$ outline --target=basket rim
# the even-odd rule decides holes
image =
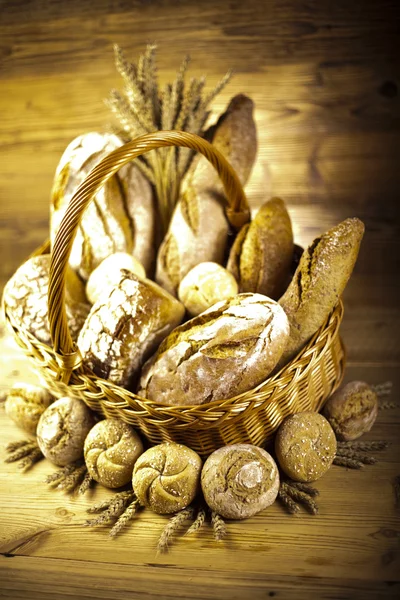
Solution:
[[[135,415],[155,419],[159,422],[162,414],[162,422],[166,423],[178,413],[186,424],[208,416],[209,420],[222,419],[227,412],[233,417],[255,408],[259,408],[283,396],[288,381],[292,380],[294,371],[304,372],[304,366],[309,366],[309,357],[318,343],[324,344],[318,356],[322,357],[329,344],[329,335],[338,329],[344,313],[343,301],[339,299],[338,303],[323,324],[296,356],[279,370],[251,389],[238,395],[197,405],[167,405],[137,395],[133,392],[99,377],[83,365],[74,371],[68,384],[63,384],[74,393],[79,395],[83,392],[89,398],[100,401],[115,408],[126,410]],[[5,323],[20,347],[34,358],[37,368],[46,368],[53,372],[55,384],[59,379],[59,366],[57,362],[55,350],[50,346],[42,342],[14,321],[12,315],[5,306],[3,293],[1,307]],[[45,254],[49,244],[45,243],[30,256]],[[106,392],[113,394],[113,399],[108,398]],[[97,391],[89,390],[96,385]]]

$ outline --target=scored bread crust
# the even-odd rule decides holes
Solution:
[[[260,294],[240,294],[230,300],[216,304],[200,315],[178,327],[164,340],[156,354],[143,368],[138,394],[163,404],[172,405],[195,405],[225,398],[229,398],[251,389],[263,381],[273,369],[280,357],[286,342],[289,331],[289,327],[286,315],[276,302]]]

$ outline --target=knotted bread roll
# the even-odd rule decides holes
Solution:
[[[95,423],[95,419],[94,415],[86,405],[81,401],[73,398],[63,397],[52,404],[44,411],[40,418],[37,428],[36,434],[39,447],[45,457],[53,463],[59,466],[64,466],[77,460],[83,456],[83,452],[85,439],[88,433]]]
[[[168,442],[152,447],[139,457],[134,468],[132,483],[133,489],[142,505],[150,508],[155,512],[161,514],[167,514],[176,512],[188,506],[195,497],[199,489],[202,461],[198,454],[186,446],[172,442]]]
[[[96,424],[90,431],[85,439],[84,450],[85,463],[91,478],[108,488],[117,488],[126,484],[131,480],[134,466],[136,461],[143,451],[143,445],[138,435],[130,425],[118,419],[106,419]]]
[[[279,489],[279,474],[277,465],[268,452],[258,447],[248,444],[237,444],[220,448],[208,457],[204,465],[201,476],[201,484],[205,500],[210,508],[225,518],[236,519],[243,519],[253,516],[275,502]]]
[[[174,405],[194,405],[231,397],[251,389],[263,381],[273,369],[282,354],[289,332],[289,327],[286,315],[279,305],[272,300],[259,294],[239,294],[230,300],[218,303],[200,315],[178,327],[165,339],[154,356],[143,368],[139,394],[163,404]]]
[[[336,454],[337,444],[334,432],[328,421],[320,413],[310,412],[300,412],[287,417],[278,430],[275,439],[275,450],[279,465],[287,475],[297,482],[312,482],[324,475],[330,467]]]

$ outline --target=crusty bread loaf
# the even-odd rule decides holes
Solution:
[[[291,283],[279,302],[288,317],[290,325],[290,336],[279,366],[283,366],[297,354],[323,324],[339,300],[352,273],[358,254],[364,231],[364,224],[358,218],[349,218],[315,239],[302,255],[297,269]]]
[[[141,172],[135,163],[130,163],[120,169],[96,194],[83,215],[72,249],[69,263],[85,282],[90,274],[107,256],[116,252],[126,252],[131,254],[142,263],[148,276],[151,276],[155,260],[154,238],[155,234],[155,215],[151,185]],[[51,197],[51,242],[53,243],[70,199],[91,170],[110,152],[121,146],[123,142],[116,135],[91,132],[78,137],[71,142],[62,156],[56,171]]]
[[[6,284],[3,295],[4,306],[12,315],[13,320],[22,328],[28,331],[40,341],[51,346],[51,338],[48,317],[48,295],[50,258],[49,253],[31,258],[20,267]],[[65,300],[68,323],[73,340],[76,340],[90,309],[90,305],[87,303],[83,284],[73,270],[68,267],[66,281],[66,295]]]
[[[176,328],[163,342],[155,356],[145,366],[142,372],[139,394],[158,402],[169,405],[195,405],[231,397],[251,389],[263,381],[274,367],[279,359],[286,343],[289,327],[286,315],[276,302],[260,294],[241,294],[228,301],[218,303],[197,317]]]
[[[86,365],[99,376],[123,387],[129,387],[144,362],[155,350],[168,333],[182,321],[184,314],[184,306],[162,288],[148,279],[143,280],[126,270],[121,270],[121,279],[117,286],[98,300],[93,306],[78,338],[78,346]]]
[[[287,285],[293,254],[293,236],[290,218],[283,201],[278,198],[273,198],[262,205],[251,223],[244,225],[233,244],[228,261],[227,268],[235,277],[238,283],[240,292],[253,292],[263,294],[276,300],[281,296]]]
[[[158,253],[156,275],[156,281],[171,293],[176,296],[180,281],[197,263],[209,261],[223,263],[229,229],[222,201],[223,187],[215,169],[203,156],[199,156],[194,162],[183,184],[181,195],[173,214],[168,231]],[[248,179],[255,159],[257,144],[255,124],[253,118],[253,102],[245,95],[238,95],[232,99],[227,109],[215,126],[212,141],[213,146],[225,156],[237,173],[243,186]]]

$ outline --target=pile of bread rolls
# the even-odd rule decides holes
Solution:
[[[277,197],[267,200],[251,220],[234,237],[224,211],[223,189],[215,170],[203,156],[198,156],[186,176],[166,235],[157,248],[158,216],[155,209],[154,189],[134,163],[126,165],[96,194],[83,216],[72,250],[68,272],[66,304],[71,333],[76,341],[86,367],[98,376],[154,401],[169,405],[195,405],[230,397],[252,389],[297,355],[326,320],[341,296],[354,267],[364,230],[362,222],[356,218],[349,218],[318,237],[305,249],[293,275],[295,249],[290,218],[283,201]],[[43,343],[51,345],[47,315],[47,297],[50,255],[43,255],[27,261],[12,277],[4,290],[4,303],[16,323]],[[57,169],[51,200],[51,239],[53,243],[70,198],[88,173],[110,151],[123,143],[116,135],[91,133],[79,137],[68,146]],[[232,99],[227,109],[212,129],[212,145],[226,156],[245,186],[255,161],[257,140],[252,101],[243,94]]]

